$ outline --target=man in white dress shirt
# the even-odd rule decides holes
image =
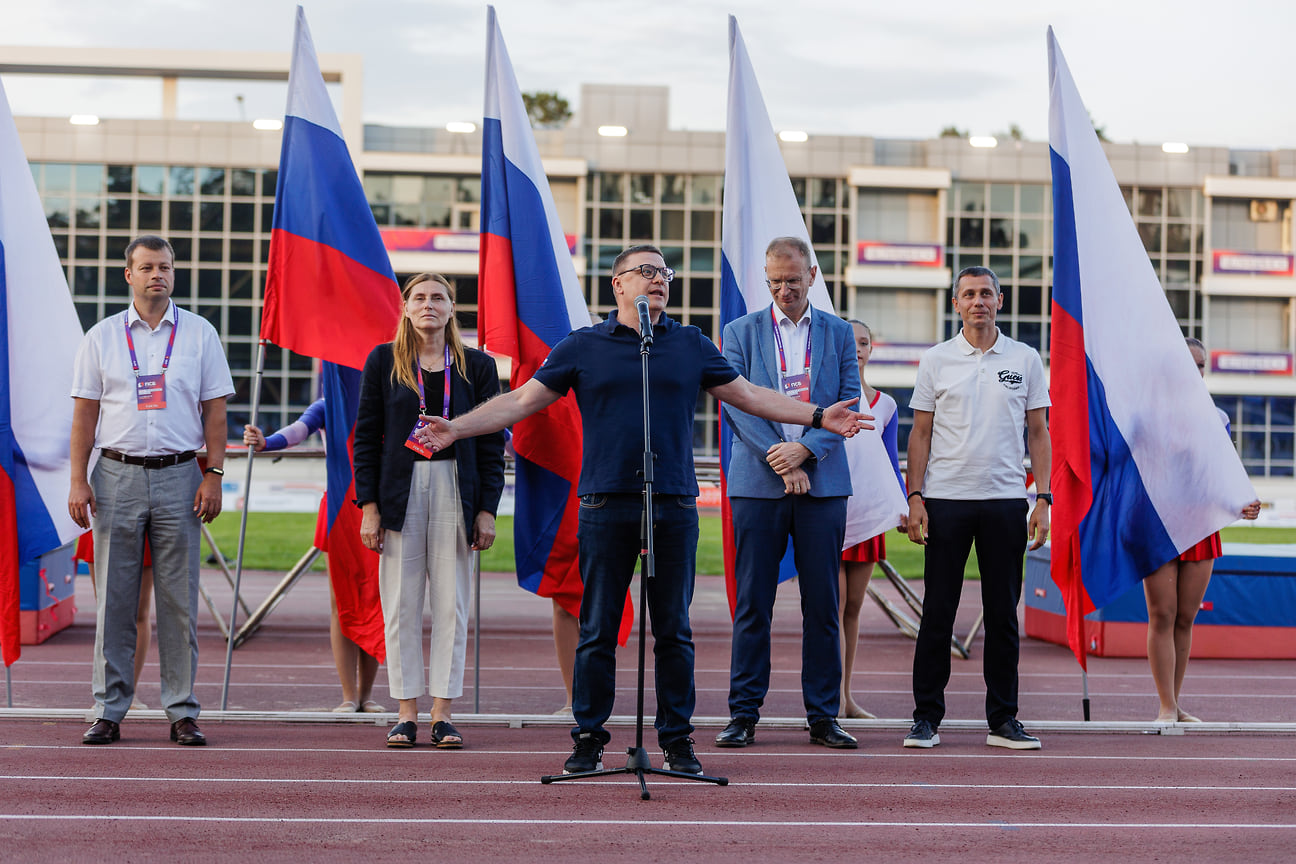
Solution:
[[[127,246],[125,276],[134,300],[128,308],[101,321],[84,336],[74,366],[69,513],[79,526],[94,529],[97,618],[92,680],[96,721],[81,739],[87,744],[108,744],[120,739],[119,725],[132,702],[141,563],[146,538],[151,550],[155,589],[162,702],[171,724],[171,740],[184,746],[207,743],[196,722],[200,707],[192,692],[199,657],[196,629],[200,551],[200,519],[209,523],[219,514],[226,439],[226,399],[235,389],[217,333],[208,320],[180,308],[170,300],[174,285],[174,252],[164,238],[144,234]],[[195,451],[206,448],[208,466],[200,471]],[[91,454],[98,447],[100,459],[89,474]]]

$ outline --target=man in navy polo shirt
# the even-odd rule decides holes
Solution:
[[[614,261],[612,283],[618,310],[602,323],[573,332],[553,348],[545,363],[526,384],[456,419],[430,418],[420,437],[433,448],[509,426],[574,390],[582,416],[584,448],[580,484],[579,556],[584,592],[573,688],[574,748],[563,769],[567,774],[600,770],[602,751],[611,738],[604,728],[615,700],[615,645],[625,598],[640,551],[643,452],[640,338],[635,298],[646,295],[653,327],[649,374],[654,469],[655,578],[647,586],[647,602],[653,625],[657,703],[655,725],[667,769],[699,774],[703,770],[693,751],[694,655],[688,611],[693,592],[698,526],[696,507],[697,485],[692,454],[693,418],[700,389],[749,413],[779,422],[809,425],[852,436],[862,419],[845,401],[825,409],[751,384],[732,369],[715,346],[697,327],[681,325],[663,314],[674,275],[655,246],[643,245],[628,247]]]

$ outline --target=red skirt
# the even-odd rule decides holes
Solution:
[[[1216,559],[1222,555],[1222,545],[1220,534],[1216,532],[1193,546],[1180,555],[1178,560],[1182,562],[1196,562]]]
[[[94,563],[94,556],[93,535],[90,530],[79,536],[74,554],[75,559],[92,564]],[[151,548],[146,537],[143,556],[142,566],[151,566]]]
[[[863,563],[875,563],[886,559],[885,534],[879,534],[844,550],[841,558],[842,562]]]

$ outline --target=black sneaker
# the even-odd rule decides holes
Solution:
[[[690,774],[703,774],[703,769],[694,752],[694,741],[688,736],[663,745],[664,762],[662,767],[666,770]]]
[[[600,760],[605,746],[591,733],[581,733],[574,744],[572,755],[565,761],[563,773],[568,774],[586,773],[603,770],[603,764]]]
[[[1015,718],[1010,718],[988,734],[986,741],[987,745],[1019,750],[1036,750],[1041,749],[1041,743],[1039,739],[1026,733],[1021,723]]]
[[[940,744],[940,737],[935,728],[928,720],[919,720],[913,723],[903,742],[903,746],[907,748],[917,748],[930,749]]]

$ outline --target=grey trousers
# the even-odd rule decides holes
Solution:
[[[151,548],[157,625],[157,647],[161,676],[161,699],[169,720],[198,717],[200,707],[193,694],[198,661],[197,624],[201,526],[192,506],[202,475],[195,461],[156,470],[100,459],[92,473],[91,484],[97,504],[93,527],[97,612],[92,681],[96,716],[119,723],[128,711],[134,695],[134,670],[141,569],[145,536]]]

